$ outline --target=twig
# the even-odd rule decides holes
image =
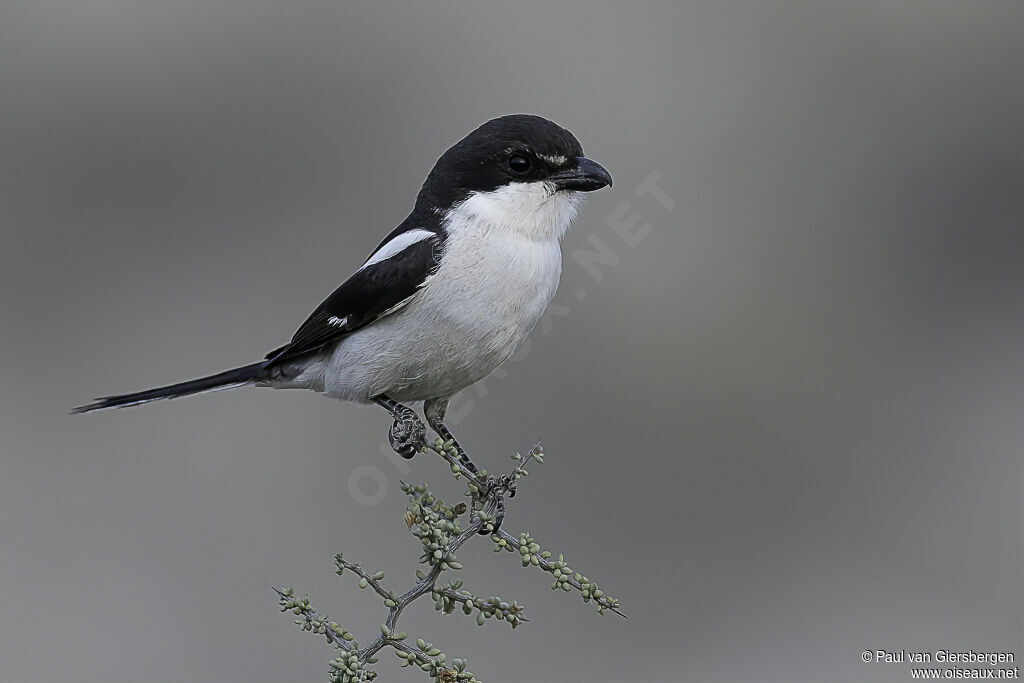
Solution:
[[[404,609],[422,596],[430,594],[437,610],[447,614],[459,609],[467,615],[477,612],[476,621],[481,625],[490,617],[507,622],[513,629],[526,620],[521,604],[494,596],[483,599],[464,589],[462,580],[452,580],[444,588],[436,585],[443,571],[463,569],[455,554],[472,537],[482,534],[489,535],[497,550],[518,551],[524,566],[536,566],[554,577],[553,589],[577,590],[585,602],[595,601],[600,614],[607,610],[623,616],[617,600],[606,595],[585,576],[571,569],[560,554],[556,560],[527,533],[514,536],[500,527],[504,511],[504,498],[515,496],[517,480],[528,475],[525,465],[530,461],[543,462],[543,452],[539,443],[524,456],[516,454],[511,457],[518,462],[508,474],[496,477],[480,469],[472,473],[459,457],[453,443],[438,440],[424,447],[445,459],[456,479],[465,478],[471,503],[471,511],[465,503],[450,506],[422,485],[402,484],[402,491],[411,499],[404,518],[424,548],[419,561],[429,566],[426,570],[416,570],[417,582],[400,595],[385,588],[383,571],[371,573],[358,564],[346,561],[340,553],[334,558],[338,575],[348,570],[358,577],[360,588],[371,588],[383,601],[388,613],[372,641],[361,648],[353,634],[312,607],[308,598],[297,599],[291,588],[276,589],[282,611],[292,611],[300,629],[317,633],[343,652],[330,663],[330,680],[334,683],[350,683],[373,680],[378,674],[367,666],[377,663],[376,653],[390,646],[405,666],[416,665],[439,683],[479,682],[462,659],[449,659],[440,649],[419,638],[414,647],[406,642],[407,634],[397,630],[398,621]],[[461,528],[458,518],[470,510],[468,526]]]

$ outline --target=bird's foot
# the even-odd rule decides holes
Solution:
[[[478,533],[482,535],[486,535],[497,532],[501,528],[505,513],[504,496],[514,497],[516,493],[516,478],[512,475],[503,475],[499,476],[487,475],[486,490],[483,498],[495,497],[495,516],[489,527],[482,528]]]
[[[516,479],[511,473],[497,477],[494,486],[499,487],[511,498],[514,498],[517,490],[516,485]]]
[[[393,450],[403,458],[410,459],[426,446],[426,430],[421,421],[410,410],[410,414],[395,419],[393,424],[389,431],[389,441]]]

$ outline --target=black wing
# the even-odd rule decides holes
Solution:
[[[333,292],[308,318],[298,329],[290,343],[267,354],[265,367],[271,367],[280,363],[320,349],[396,310],[421,288],[438,267],[444,237],[442,232],[418,229],[409,231],[396,231],[382,242],[364,265]],[[378,254],[387,256],[379,259]]]

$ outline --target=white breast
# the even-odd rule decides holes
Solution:
[[[339,398],[362,401],[383,393],[400,402],[448,396],[484,377],[515,352],[539,320],[556,292],[561,270],[559,240],[575,218],[580,202],[575,193],[555,193],[541,183],[511,185],[492,193],[475,194],[446,216],[445,225],[448,236],[438,270],[402,309],[349,336],[338,345],[324,368],[324,393]]]

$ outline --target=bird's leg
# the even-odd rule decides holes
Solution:
[[[426,430],[414,411],[410,408],[392,400],[385,395],[380,395],[371,399],[387,410],[394,418],[394,422],[389,431],[389,440],[392,447],[403,458],[410,459],[426,444]]]
[[[496,532],[500,527],[503,521],[505,513],[504,494],[514,497],[516,489],[514,477],[506,476],[498,477],[488,474],[479,495],[480,502],[492,499],[495,513],[492,529],[482,528],[478,533],[485,535]],[[474,475],[478,475],[478,469],[447,427],[443,422],[449,402],[448,399],[435,399],[427,399],[424,403],[424,414],[429,425],[444,441],[451,441],[462,464]]]
[[[448,398],[435,398],[424,401],[424,412],[427,422],[435,433],[445,441],[451,441],[460,460],[471,473],[476,474],[477,468],[451,432],[443,422],[449,403]]]
[[[505,513],[504,496],[514,497],[516,492],[515,478],[510,475],[497,476],[488,474],[482,482],[483,488],[477,496],[481,503],[491,499],[493,506],[494,518],[492,530],[482,529],[478,533],[485,535],[496,532],[502,524]],[[447,427],[443,422],[449,403],[448,399],[435,398],[424,401],[424,414],[429,425],[442,440],[451,442],[461,463],[474,475],[479,475],[478,469]]]

